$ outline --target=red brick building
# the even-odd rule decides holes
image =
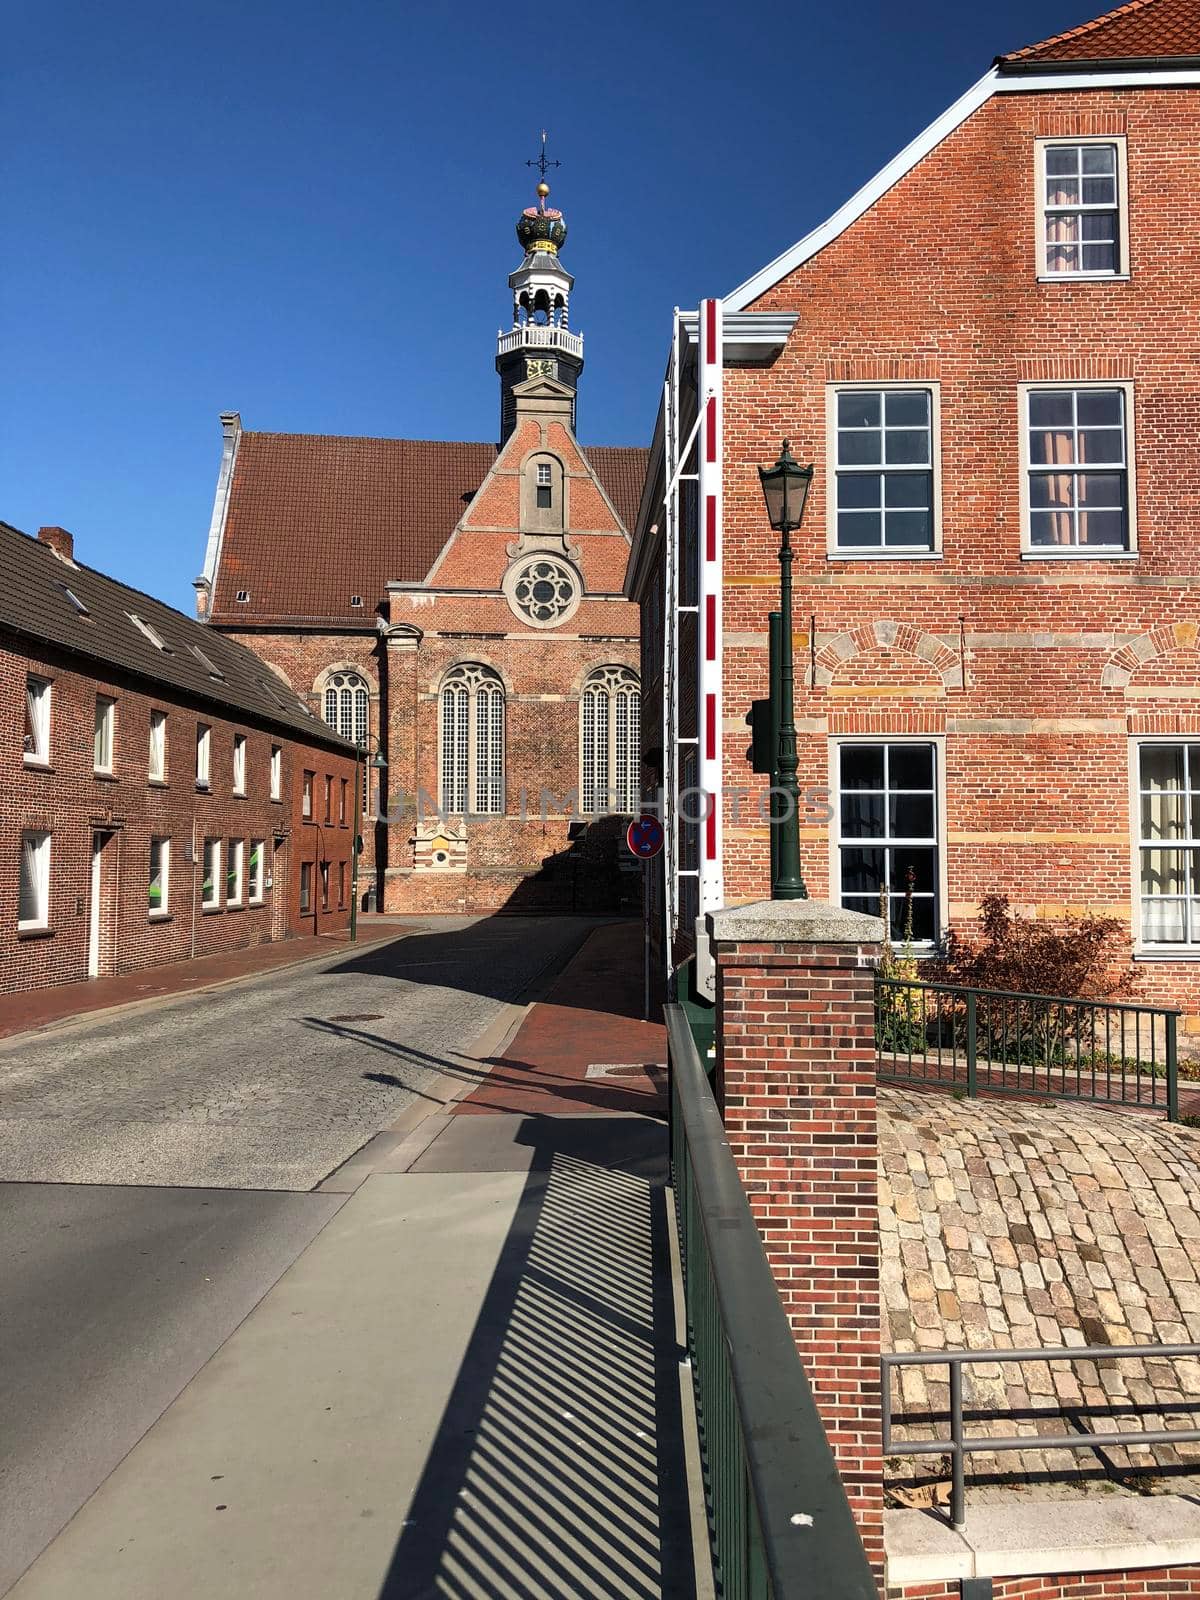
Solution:
[[[0,660],[4,684],[0,758],[0,992],[41,988],[345,926],[349,916],[354,753],[244,646],[77,562],[66,530],[45,527],[35,540],[0,522]]]
[[[388,910],[482,910],[593,904],[613,891],[617,824],[596,819],[635,808],[638,785],[638,611],[621,593],[646,451],[579,445],[574,418],[584,339],[568,326],[572,279],[558,255],[567,231],[544,186],[516,225],[525,258],[511,277],[512,328],[498,336],[496,367],[501,383],[500,445],[246,432],[236,412],[222,417],[225,445],[203,574],[197,581],[198,612],[212,632],[234,635],[268,661],[316,713],[387,762],[385,783],[367,786],[364,890]]]
[[[669,379],[626,586],[642,606],[649,745],[672,798],[667,865],[655,919],[677,956],[690,945],[697,911],[767,894],[769,836],[746,758],[749,701],[767,693],[767,612],[778,603],[777,537],[768,529],[756,468],[774,462],[783,436],[816,471],[796,549],[794,635],[801,788],[812,792],[801,819],[804,873],[811,893],[870,911],[890,885],[894,915],[911,880],[918,940],[931,950],[949,927],[972,922],[982,895],[1001,890],[1027,915],[1054,920],[1086,907],[1127,921],[1142,994],[1200,1013],[1200,15],[1188,0],[1138,0],[1086,26],[999,59],[990,72],[824,224],[723,299],[677,318]],[[702,791],[687,821],[675,802],[689,786]]]

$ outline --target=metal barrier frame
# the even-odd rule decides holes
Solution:
[[[1130,1002],[1056,996],[887,977],[875,974],[876,1041],[878,1046],[881,995],[909,992],[948,997],[952,1005],[961,1003],[965,1035],[961,1048],[957,1039],[920,1048],[882,1051],[879,1066],[880,1080],[916,1086],[960,1087],[973,1099],[982,1087],[986,1093],[1066,1099],[1108,1106],[1164,1110],[1169,1121],[1179,1121],[1177,1028],[1180,1011]],[[1068,1009],[1074,1017],[1090,1016],[1093,1041],[1105,1040],[1106,1060],[1102,1069],[1081,1048],[1081,1035],[1076,1031],[1074,1062],[1067,1053],[1061,1062],[1025,1063],[979,1054],[979,1036],[986,1028],[984,1017],[995,1003],[1000,1005],[1002,1018],[1009,1003],[1016,1007],[1015,1041],[1021,1043],[1021,1006],[1057,1008],[1061,1037],[1070,1037],[1062,1018]],[[1116,1074],[1121,1092],[1113,1093],[1112,1015],[1119,1014],[1122,1065]],[[1125,1058],[1126,1016],[1132,1014],[1136,1055]],[[1020,1084],[1020,1074],[1045,1072],[1046,1084]],[[1142,1017],[1147,1019],[1149,1053],[1142,1073]],[[1160,1056],[1153,1036],[1156,1020],[1163,1026],[1163,1048]],[[1132,1067],[1137,1092],[1128,1094],[1125,1061]],[[1097,1027],[1097,1015],[1104,1014],[1103,1034]],[[922,1024],[930,1017],[922,998]],[[934,1018],[942,1017],[940,1002],[935,1002]],[[1161,1069],[1164,1093],[1159,1091],[1157,1069]],[[1017,1081],[1013,1086],[1003,1081],[1010,1073]],[[961,1061],[964,1077],[954,1075]],[[1143,1079],[1147,1080],[1148,1094],[1142,1094]],[[1002,1036],[1008,1039],[1007,1021]]]
[[[952,1468],[951,1521],[958,1532],[965,1526],[965,1455],[1023,1450],[1034,1453],[1056,1449],[1080,1451],[1109,1447],[1200,1441],[1200,1428],[1099,1433],[963,1438],[962,1368],[964,1364],[985,1362],[995,1365],[1042,1361],[1137,1359],[1200,1356],[1200,1343],[1121,1346],[1083,1346],[1016,1350],[1007,1348],[935,1353],[885,1353],[881,1358],[883,1401],[883,1454],[906,1457],[951,1454]],[[893,1367],[947,1365],[950,1378],[950,1438],[930,1441],[893,1441],[892,1425],[904,1419],[892,1417],[891,1374]],[[1150,1410],[1198,1409],[1200,1397],[1193,1403],[1175,1407],[1146,1406]]]
[[[677,1004],[665,1007],[669,1044],[671,1096],[671,1163],[678,1218],[689,1350],[705,1455],[707,1509],[714,1554],[724,1600],[786,1600],[807,1594],[827,1600],[878,1600],[878,1590],[796,1347],[745,1191],[727,1143],[721,1117],[683,1010]]]

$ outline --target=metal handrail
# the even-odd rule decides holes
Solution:
[[[1086,997],[1056,996],[885,976],[875,973],[876,1031],[881,1079],[920,1086],[962,1086],[971,1098],[982,1088],[997,1094],[1045,1093],[1060,1098],[1164,1111],[1171,1122],[1179,1119],[1178,1009]],[[1021,1054],[1030,1044],[1036,1047],[1032,1057]]]
[[[891,978],[876,974],[876,982],[893,987],[920,989],[943,993],[964,994],[969,992],[979,996],[1008,1000],[1043,1002],[1058,1005],[1066,1004],[1114,1010],[1122,1010],[1163,1017],[1178,1016],[1180,1011],[1170,1008],[1149,1006],[1130,1001],[1118,1002],[1097,997],[1059,996],[1017,991],[987,989],[960,984],[944,984],[915,979]]]
[[[825,1600],[877,1600],[878,1591],[728,1142],[720,1114],[682,1008],[666,1006],[670,1058],[672,1175],[678,1209],[689,1344],[709,1467],[709,1524],[724,1593],[736,1600],[791,1600],[792,1596],[819,1595]]]
[[[965,1455],[1022,1450],[1033,1452],[1060,1449],[1079,1451],[1108,1447],[1200,1441],[1200,1428],[1143,1430],[1123,1432],[963,1438],[962,1366],[974,1363],[1000,1365],[1039,1361],[1169,1358],[1200,1355],[1200,1343],[1121,1346],[1083,1346],[1031,1349],[996,1348],[984,1350],[926,1353],[885,1353],[881,1358],[883,1401],[882,1455],[918,1456],[950,1454],[952,1467],[951,1522],[960,1532],[965,1524]],[[892,1423],[904,1421],[892,1415],[890,1375],[894,1367],[946,1365],[950,1376],[950,1437],[931,1441],[892,1441]],[[1196,1410],[1200,1405],[1197,1401],[1145,1406],[1151,1410]]]

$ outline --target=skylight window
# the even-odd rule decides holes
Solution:
[[[246,589],[237,590],[236,597],[236,601],[243,604],[249,602],[250,598],[250,591]]]
[[[130,619],[139,630],[156,648],[165,653],[172,653],[172,647],[167,644],[157,630],[136,614],[128,613]]]
[[[350,602],[352,607],[360,607],[364,604],[361,595],[353,595]]]
[[[200,647],[192,644],[191,648],[194,654],[209,676],[219,681],[224,681],[224,675]]]
[[[73,590],[64,584],[59,584],[60,588],[79,616],[90,619],[90,611],[86,604],[75,594]]]

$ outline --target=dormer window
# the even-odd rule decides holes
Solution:
[[[536,504],[539,509],[550,509],[552,505],[552,469],[550,463],[540,461],[537,465],[536,486]]]
[[[1038,148],[1039,230],[1039,276],[1050,279],[1118,277],[1128,274],[1128,256],[1122,221],[1127,209],[1125,202],[1124,139],[1114,137],[1039,141]]]

